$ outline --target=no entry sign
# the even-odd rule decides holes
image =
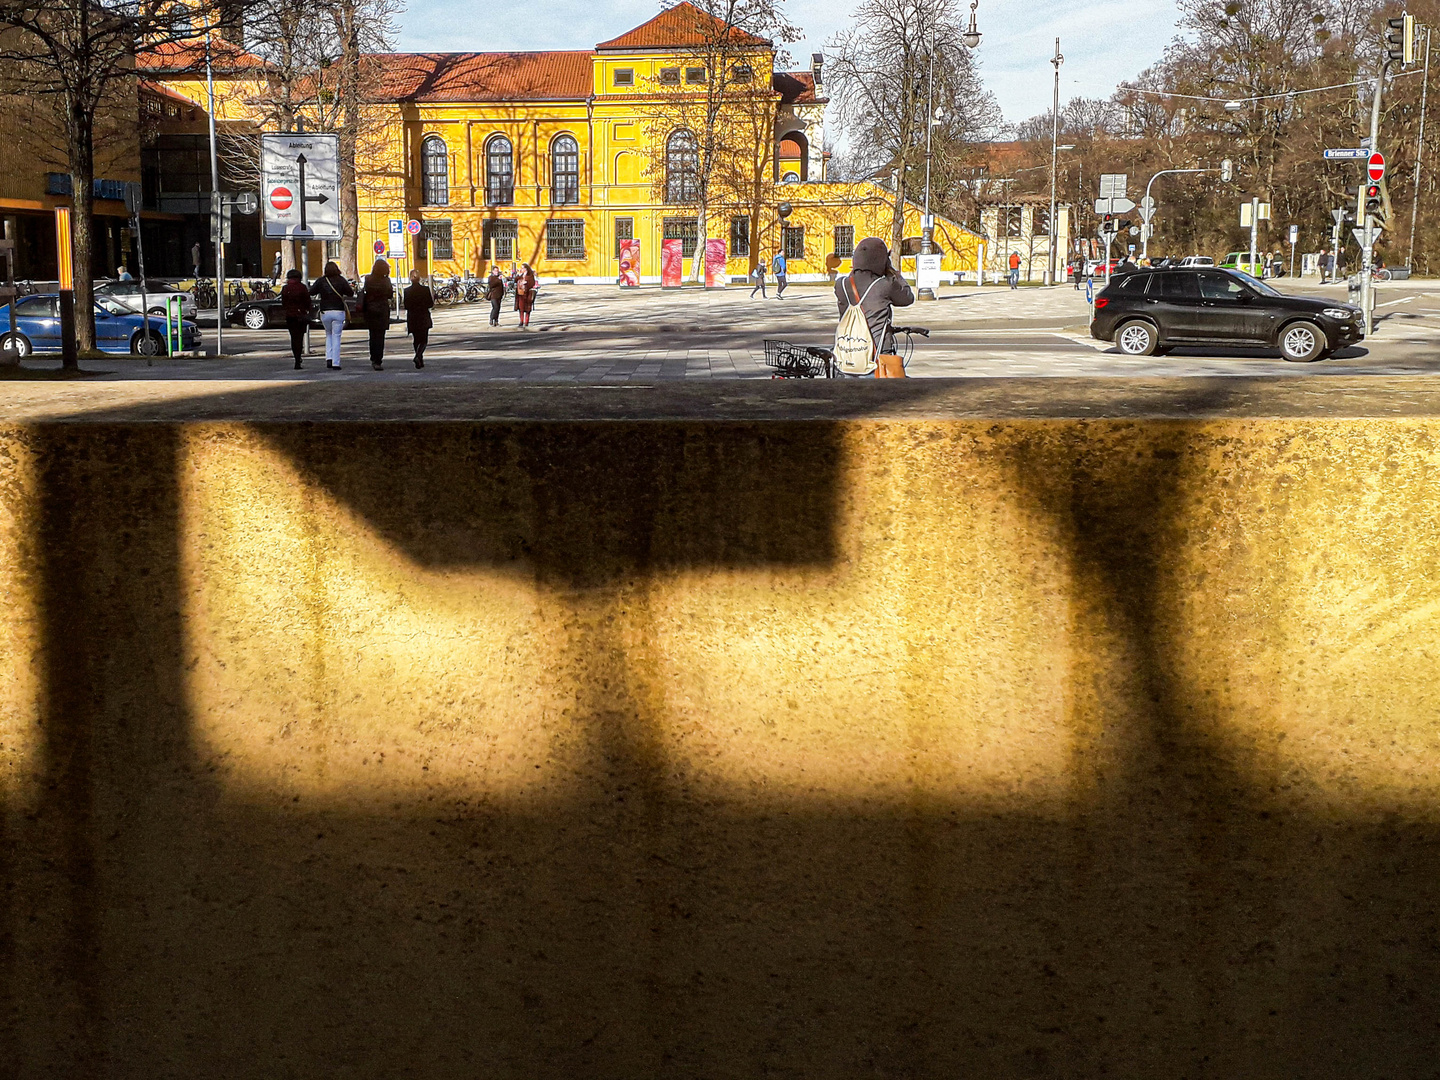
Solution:
[[[292,205],[293,199],[292,193],[288,188],[281,186],[273,189],[270,193],[270,202],[273,207],[278,210],[287,210]]]
[[[1375,152],[1370,155],[1368,162],[1368,173],[1369,179],[1373,182],[1379,182],[1383,177],[1385,173],[1385,160],[1382,154]]]

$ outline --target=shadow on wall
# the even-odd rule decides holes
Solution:
[[[1252,732],[1227,731],[1240,689],[1221,685],[1267,647],[1263,604],[1237,632],[1233,595],[1197,616],[1191,600],[1221,580],[1289,582],[1232,519],[1238,490],[1291,517],[1298,506],[1260,490],[1307,449],[1303,435],[1243,473],[1234,435],[1183,424],[717,423],[43,426],[20,433],[37,462],[34,545],[18,561],[37,598],[41,736],[33,795],[15,795],[4,822],[4,1037],[18,1076],[1169,1076],[1428,1075],[1437,1042],[1437,831],[1432,817],[1326,801]],[[1326,465],[1330,478],[1365,485],[1370,461]],[[365,782],[390,748],[389,780]]]

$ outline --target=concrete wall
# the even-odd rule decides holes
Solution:
[[[0,1040],[10,1076],[1171,1077],[1422,1076],[1434,1072],[1440,975],[1440,680],[1435,657],[1440,615],[1440,476],[1433,420],[1231,420],[1202,422],[966,421],[755,423],[32,424],[0,432],[0,878]]]

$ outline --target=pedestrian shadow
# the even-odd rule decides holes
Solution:
[[[598,406],[588,422],[517,414],[523,395],[498,395],[483,421],[374,422],[361,396],[334,405],[351,423],[263,422],[295,401],[290,388],[186,404],[186,430],[143,407],[26,429],[36,494],[20,578],[35,582],[41,721],[36,804],[12,805],[5,816],[4,1022],[16,1075],[432,1075],[755,1076],[1425,1075],[1434,1057],[1439,832],[1415,819],[1326,816],[1261,785],[1179,670],[1187,589],[1170,562],[1200,528],[1225,529],[1225,477],[1206,478],[1200,450],[1236,435],[1168,422],[896,422],[954,389],[913,385],[820,405],[754,403],[750,419],[637,419],[644,402]],[[323,528],[347,515],[373,541],[364,581],[408,596],[462,591],[467,573],[531,588],[558,632],[549,665],[572,692],[548,721],[569,733],[535,769],[565,762],[555,785],[520,799],[479,783],[509,752],[471,736],[485,700],[425,703],[400,693],[375,720],[396,727],[451,725],[465,760],[429,759],[405,775],[461,778],[318,797],[297,773],[237,786],[237,759],[203,741],[194,688],[206,665],[193,623],[216,522],[289,541],[253,549],[262,588],[253,633],[290,634],[298,650],[231,678],[281,686],[297,710],[275,726],[281,761],[305,743],[383,742],[382,731],[345,734],[325,708],[304,712],[326,656],[311,636],[344,632],[328,620],[347,577],[317,559],[342,542]],[[812,794],[753,768],[749,788],[720,798],[698,772],[678,776],[674,747],[719,718],[742,746],[743,699],[677,703],[654,632],[665,587],[721,581],[764,637],[783,611],[807,611],[819,642],[845,611],[803,606],[878,549],[894,634],[846,643],[898,668],[912,771],[906,794],[819,794],[831,759],[879,777],[883,716],[841,714],[807,759]],[[1045,576],[1044,561],[1062,568],[1068,591],[1013,612],[1017,622],[1059,619],[1065,644],[1013,678],[1038,684],[1055,673],[1067,753],[1054,785],[993,802],[967,796],[967,777],[998,751],[979,740],[965,756],[932,754],[924,739],[946,739],[957,685],[984,675],[986,626],[967,631],[973,653],[947,647],[1005,590]],[[1164,396],[1175,415],[1222,416],[1244,393],[1230,380],[1197,380]],[[278,504],[254,498],[238,460],[291,487],[299,532],[280,529]],[[1094,410],[1093,388],[1047,379],[1052,414]],[[410,631],[397,602],[352,636],[351,648]],[[751,642],[739,621],[706,638],[714,667]],[[196,476],[222,495],[224,519],[197,514]],[[797,667],[824,693],[841,652]],[[965,389],[979,401],[1023,392],[979,379]],[[977,698],[978,731],[1014,731]],[[419,392],[396,408],[421,414],[441,399]],[[1010,542],[1040,561],[1002,568]],[[331,685],[333,708],[370,688]],[[776,737],[799,737],[781,704]],[[1217,516],[1196,519],[1196,490]]]

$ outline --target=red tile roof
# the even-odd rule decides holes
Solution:
[[[799,104],[823,102],[829,99],[818,96],[812,71],[780,72],[776,71],[772,77],[772,87],[781,97],[782,102],[786,104]]]
[[[192,100],[160,83],[142,79],[139,83],[139,88],[144,92],[179,103],[183,104],[192,108],[196,107],[196,103]]]
[[[596,50],[622,50],[677,46],[699,46],[713,40],[718,28],[723,27],[722,21],[696,7],[687,0],[663,11],[649,21],[615,38],[597,45]],[[731,26],[728,37],[735,44],[767,47],[771,45],[770,41]]]
[[[475,53],[400,53],[370,54],[366,59],[380,65],[378,99],[429,102],[449,102],[582,100],[593,92],[592,53],[585,51],[553,51],[547,52]]]
[[[203,72],[205,64],[205,42],[201,39],[152,43],[136,53],[136,67],[141,70],[155,72]],[[216,35],[211,41],[210,51],[212,68],[218,72],[263,69],[269,66],[263,59]]]

